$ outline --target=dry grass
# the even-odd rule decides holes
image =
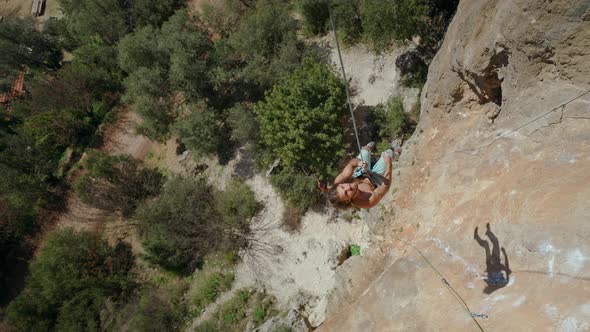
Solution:
[[[293,233],[294,232],[298,232],[301,228],[302,220],[303,214],[304,216],[305,211],[292,205],[287,203],[287,204],[283,213],[282,220],[282,225],[286,231]]]

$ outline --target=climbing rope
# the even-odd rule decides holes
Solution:
[[[457,153],[463,153],[470,154],[469,151],[477,151],[483,148],[487,147],[491,145],[497,141],[504,138],[513,133],[518,131],[527,126],[555,111],[560,109],[564,110],[566,105],[584,96],[590,92],[590,90],[588,90],[570,99],[551,109],[539,115],[519,126],[508,131],[497,137],[490,142],[474,148],[462,150],[456,150],[446,155]]]
[[[341,69],[345,86],[346,93],[347,97],[347,101],[352,120],[354,131],[355,136],[359,152],[360,154],[362,150],[359,138],[353,109],[350,96],[350,92],[348,82],[346,75],[345,70],[343,63],[339,42],[337,34],[336,27],[331,8],[332,7],[328,4],[329,15],[336,45],[338,55]]]
[[[469,316],[474,322],[481,332],[485,331],[483,328],[475,318],[482,318],[486,319],[487,315],[483,314],[473,313],[465,301],[457,291],[453,287],[442,274],[420,250],[410,243],[394,235],[397,240],[411,247],[419,253],[424,260],[428,263],[430,267],[440,278],[443,283],[452,293],[466,311]],[[337,33],[336,26],[330,5],[328,5],[329,14],[333,33],[338,55],[343,78],[344,80],[348,105],[351,116],[356,140],[359,153],[361,153],[362,148],[360,142],[353,109],[351,101],[349,88],[340,48]]]
[[[444,276],[433,264],[417,247],[407,241],[404,240],[393,234],[393,238],[412,248],[426,261],[429,266],[439,277],[442,282],[447,288],[455,297],[455,298],[464,309],[469,316],[477,326],[481,332],[485,331],[476,319],[477,318],[487,319],[489,317],[485,314],[472,312],[465,300],[462,297],[448,281]]]

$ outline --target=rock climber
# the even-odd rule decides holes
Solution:
[[[336,208],[345,209],[354,205],[359,208],[370,208],[376,205],[385,195],[390,188],[392,176],[392,159],[401,153],[401,147],[396,146],[383,152],[379,160],[371,168],[371,153],[375,145],[373,141],[362,148],[358,156],[350,160],[339,175],[335,179],[334,184],[328,193],[328,199]]]

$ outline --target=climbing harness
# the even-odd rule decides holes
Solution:
[[[394,235],[397,240],[411,247],[419,253],[422,257],[436,273],[448,289],[452,292],[474,322],[481,332],[485,331],[483,328],[475,318],[487,318],[487,315],[483,314],[473,313],[467,304],[460,295],[450,284],[442,274],[418,248],[406,241]],[[344,79],[348,105],[352,120],[356,140],[359,153],[363,152],[361,147],[352,106],[348,84],[344,67],[340,48],[335,24],[331,8],[328,4],[328,6],[330,19],[335,41],[343,78]],[[363,175],[364,170],[357,168],[359,176]],[[355,175],[357,172],[355,169]]]
[[[393,234],[393,238],[410,247],[415,250],[438,276],[441,281],[454,296],[457,301],[463,308],[476,325],[481,332],[485,331],[477,320],[478,319],[486,320],[490,317],[486,314],[473,312],[462,297],[448,281],[444,276],[421,251],[417,247]],[[466,150],[457,150],[445,155],[446,156],[456,153],[466,153],[472,155],[469,151],[477,151],[494,143],[540,119],[553,112],[560,109],[564,111],[566,105],[590,93],[590,89],[577,96],[528,121],[522,125],[500,135],[490,142],[475,148]],[[347,101],[352,120],[357,146],[360,154],[362,149],[360,143],[353,110],[350,98],[350,93],[347,79],[344,67],[335,24],[332,12],[331,6],[328,5],[329,14],[334,37],[347,96]],[[509,280],[503,275],[492,275],[485,281],[489,284],[495,285],[506,284]],[[362,176],[366,173],[363,167],[359,165],[354,173],[354,177],[358,177]]]

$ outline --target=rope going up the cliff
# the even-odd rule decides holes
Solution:
[[[329,15],[336,45],[338,55],[346,92],[347,98],[347,102],[349,110],[351,115],[353,127],[359,153],[361,153],[362,148],[360,142],[354,114],[353,107],[351,102],[350,91],[346,74],[343,62],[337,34],[335,22],[333,16],[332,10],[330,4],[328,2]]]
[[[420,250],[410,243],[394,235],[394,238],[406,245],[411,247],[418,252],[423,259],[427,262],[429,266],[441,279],[441,280],[452,293],[465,310],[480,331],[485,331],[476,319],[477,318],[487,319],[487,315],[483,314],[479,314],[472,312],[468,305],[461,296],[447,280],[442,274]],[[328,4],[329,15],[338,55],[343,78],[344,80],[348,105],[351,117],[355,136],[359,153],[361,153],[362,148],[360,142],[353,109],[350,97],[350,92],[343,62],[337,34],[336,26],[330,5]]]

